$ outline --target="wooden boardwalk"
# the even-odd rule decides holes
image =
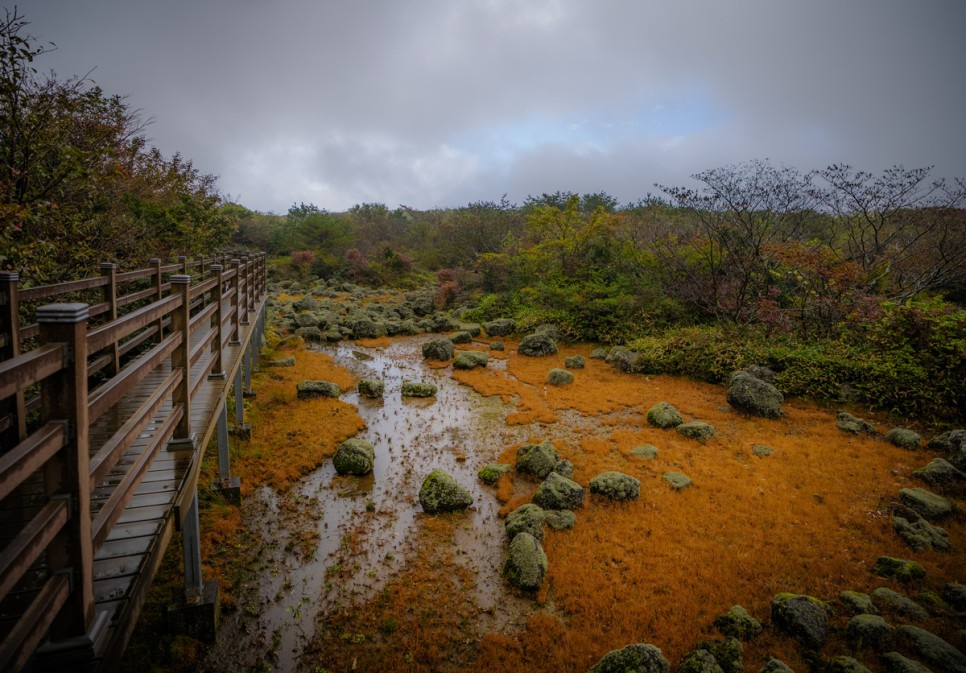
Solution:
[[[75,448],[86,453],[90,479],[79,478],[88,506],[64,508],[69,516],[64,528],[86,509],[84,543],[67,536],[66,550],[56,548],[55,534],[44,534],[44,514],[59,512],[49,473],[54,459],[27,474],[24,464],[34,469],[39,461],[20,449],[44,433],[42,428],[29,437],[18,419],[0,415],[0,495],[0,670],[59,671],[71,670],[109,671],[115,668],[132,633],[149,588],[175,531],[183,529],[186,548],[186,602],[201,602],[200,553],[197,548],[197,486],[203,455],[213,436],[227,432],[227,399],[232,387],[240,398],[259,350],[264,322],[264,259],[255,258],[245,266],[236,262],[232,276],[215,265],[217,276],[190,287],[190,279],[172,273],[186,267],[168,267],[167,293],[139,311],[147,317],[127,321],[141,326],[124,337],[155,329],[154,339],[143,339],[145,352],[123,364],[115,359],[116,372],[84,395],[83,410],[92,412],[84,444]],[[30,354],[17,354],[0,363],[0,410],[37,408],[26,399],[30,385],[17,386]],[[85,332],[87,343],[108,345],[89,354],[85,374],[105,361],[102,353],[124,349],[120,336],[106,339],[111,322]],[[41,389],[41,414],[59,418],[54,392],[47,393],[44,380],[33,372]],[[219,467],[220,474],[227,475],[227,437],[219,436]],[[79,605],[80,620],[35,609],[58,605],[65,615]],[[73,546],[89,550],[88,572],[78,578],[78,565],[85,565]],[[181,309],[177,305],[177,283],[183,284]],[[157,325],[166,325],[169,336],[158,335]],[[41,552],[23,553],[41,544],[48,545]],[[11,436],[22,440],[18,446],[9,449]],[[70,441],[57,455],[71,453]],[[66,572],[70,582],[56,582]],[[159,266],[156,287],[162,288]],[[235,422],[242,422],[238,405]]]

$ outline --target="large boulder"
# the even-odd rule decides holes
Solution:
[[[520,589],[531,591],[536,591],[541,586],[548,567],[548,561],[540,542],[532,535],[526,532],[520,532],[514,537],[509,546],[508,554],[503,567],[503,574],[511,584]]]
[[[576,510],[583,506],[584,498],[584,488],[575,482],[552,471],[539,487],[532,497],[533,502],[544,509],[553,510]]]
[[[880,656],[884,665],[884,670],[888,673],[932,673],[932,671],[924,665],[917,661],[907,658],[897,652],[888,652]]]
[[[909,619],[916,621],[924,621],[929,619],[929,613],[920,605],[911,599],[891,589],[884,587],[880,587],[873,591],[873,597],[880,609],[897,613]]]
[[[454,369],[468,370],[480,367],[486,367],[488,362],[488,357],[487,353],[480,351],[462,351],[456,357],[453,363]]]
[[[473,504],[473,497],[468,491],[457,483],[453,477],[441,470],[434,470],[425,478],[419,492],[419,501],[425,512],[432,514],[442,512],[463,510]]]
[[[713,657],[724,673],[743,673],[743,646],[737,638],[729,636],[721,640],[705,640],[698,643],[697,649],[708,651]]]
[[[356,438],[350,438],[340,444],[333,458],[333,464],[338,474],[345,475],[355,475],[359,476],[367,474],[372,471],[375,457],[373,446],[369,442]]]
[[[319,397],[325,397],[338,398],[341,394],[341,388],[336,384],[331,382],[318,380],[306,380],[297,383],[297,399],[301,400]]]
[[[665,401],[656,404],[649,409],[647,413],[647,419],[648,423],[660,428],[670,428],[675,427],[683,423],[683,419],[677,409],[669,403]]]
[[[894,427],[885,435],[885,439],[894,445],[902,448],[911,449],[917,449],[921,440],[921,436],[916,432],[910,429],[899,427]]]
[[[508,514],[504,522],[505,530],[508,537],[511,541],[520,533],[524,532],[528,533],[541,542],[545,533],[543,527],[546,512],[540,507],[530,502],[519,507]]]
[[[947,485],[966,480],[966,473],[958,469],[947,460],[940,458],[935,458],[927,465],[914,471],[913,475],[933,486]]]
[[[830,659],[826,667],[827,673],[871,673],[871,671],[863,664],[853,657],[845,655],[838,655]]]
[[[424,359],[440,361],[447,361],[453,358],[454,354],[454,349],[453,342],[448,339],[433,339],[421,345]]]
[[[954,582],[949,582],[944,585],[942,592],[942,598],[953,608],[961,612],[966,612],[966,585]]]
[[[808,649],[817,650],[821,649],[828,635],[830,609],[827,604],[811,596],[790,594],[779,594],[772,601],[771,605],[772,619],[773,623],[786,633],[798,639],[801,644]]]
[[[601,496],[620,501],[636,499],[640,496],[640,480],[617,471],[607,471],[592,478],[589,483],[590,492]]]
[[[880,611],[873,603],[870,596],[864,593],[852,591],[842,591],[839,595],[840,600],[852,614],[867,614],[878,615]]]
[[[516,324],[514,320],[507,318],[501,318],[489,322],[483,323],[483,328],[489,336],[510,336],[516,329]]]
[[[669,664],[658,647],[649,644],[635,643],[607,653],[593,666],[586,673],[669,673]]]
[[[669,471],[662,474],[662,479],[671,486],[673,490],[679,491],[692,485],[693,481],[686,475],[673,471]]]
[[[926,572],[922,565],[915,561],[886,556],[880,556],[876,561],[873,567],[873,572],[878,576],[891,579],[895,579],[901,582],[909,582],[915,580],[924,579]]]
[[[891,646],[894,629],[880,615],[866,614],[858,614],[851,618],[846,629],[846,636],[854,649],[859,650],[868,648],[878,651],[882,651]]]
[[[927,448],[943,453],[949,461],[959,470],[966,471],[966,429],[957,429],[948,431],[937,436],[928,442]]]
[[[388,333],[385,323],[375,321],[369,318],[358,318],[349,324],[355,339],[367,339],[385,337]]]
[[[385,387],[383,380],[370,379],[360,379],[357,385],[357,389],[360,396],[372,399],[383,398]]]
[[[538,445],[523,445],[517,451],[516,470],[521,473],[531,474],[541,479],[545,479],[553,470],[560,459],[554,446],[548,440]]]
[[[954,673],[966,673],[966,656],[958,649],[937,635],[918,627],[911,625],[902,625],[896,628],[896,638],[918,654],[923,659],[931,665],[939,669]]]
[[[951,549],[949,534],[945,529],[934,525],[919,516],[907,517],[896,515],[893,519],[893,530],[915,551],[933,550],[938,551],[947,551]]]
[[[734,407],[750,414],[770,418],[779,418],[781,414],[781,406],[783,402],[783,394],[773,385],[753,376],[747,372],[738,372],[732,376],[727,394],[727,401]]]
[[[790,667],[781,660],[774,658],[770,658],[758,672],[759,673],[794,673]]]
[[[723,669],[718,663],[713,655],[709,650],[699,649],[691,652],[684,656],[681,661],[676,673],[724,673]]]
[[[536,333],[525,336],[521,341],[518,347],[518,353],[525,356],[536,357],[546,356],[556,354],[557,350],[556,342],[549,335],[542,333]]]
[[[917,512],[924,518],[931,520],[941,519],[951,514],[954,508],[953,502],[946,498],[921,488],[904,488],[899,491],[900,502],[907,507]]]
[[[450,336],[449,339],[453,344],[466,344],[471,343],[473,339],[473,335],[469,331],[463,330],[465,331],[460,331]]]
[[[573,479],[574,473],[574,467],[571,461],[567,459],[560,460],[554,467],[552,471],[569,479]]]

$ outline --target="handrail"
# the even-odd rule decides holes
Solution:
[[[65,344],[48,344],[10,360],[0,362],[0,399],[13,395],[20,389],[33,385],[63,368],[66,360]]]
[[[21,302],[31,301],[57,295],[81,291],[106,285],[108,281],[105,277],[100,276],[85,279],[23,289],[19,291],[19,297]]]
[[[67,574],[58,574],[50,577],[16,625],[0,645],[0,670],[9,671],[17,671],[25,665],[43,636],[49,629],[70,596],[70,582]]]
[[[66,430],[63,422],[48,422],[45,426],[31,435],[24,441],[0,457],[0,500],[4,499],[66,444]]]
[[[180,295],[172,295],[128,314],[121,318],[88,331],[88,348],[90,352],[96,352],[144,327],[160,318],[180,305],[181,299]]]
[[[69,515],[68,501],[64,498],[50,500],[5,548],[0,556],[0,595],[7,595],[19,581],[68,521]]]

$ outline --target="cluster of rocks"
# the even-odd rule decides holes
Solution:
[[[504,526],[510,543],[502,573],[512,585],[523,590],[534,591],[540,588],[548,568],[547,559],[541,545],[544,535],[544,524],[558,531],[572,528],[576,521],[575,511],[584,506],[585,489],[573,479],[574,466],[569,460],[561,459],[556,449],[549,440],[538,444],[528,444],[518,448],[515,465],[503,464],[486,465],[479,472],[480,481],[493,485],[504,475],[515,469],[517,473],[530,476],[542,481],[529,502],[519,507],[506,517]],[[632,476],[610,470],[590,479],[589,490],[593,495],[617,501],[636,499],[640,494],[640,482]]]
[[[268,289],[273,292],[305,293],[300,299],[289,301],[272,300],[273,322],[282,328],[293,332],[309,342],[336,342],[346,339],[356,339],[438,332],[450,332],[460,329],[460,323],[447,314],[436,310],[433,290],[429,288],[404,294],[398,299],[383,301],[384,293],[348,283],[330,280],[303,284],[287,281],[271,284]]]

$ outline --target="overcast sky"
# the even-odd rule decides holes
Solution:
[[[218,174],[220,191],[252,209],[284,213],[293,202],[310,202],[335,212],[365,201],[428,208],[508,197],[519,204],[529,193],[606,191],[625,203],[657,191],[653,184],[686,185],[695,172],[761,157],[805,171],[840,161],[875,173],[895,164],[913,167],[935,165],[934,176],[966,177],[966,2],[960,0],[326,0],[28,0],[18,3],[34,36],[58,46],[38,63],[62,76],[86,73],[109,94],[124,94],[153,121],[147,134],[167,156],[180,151],[204,172]]]

